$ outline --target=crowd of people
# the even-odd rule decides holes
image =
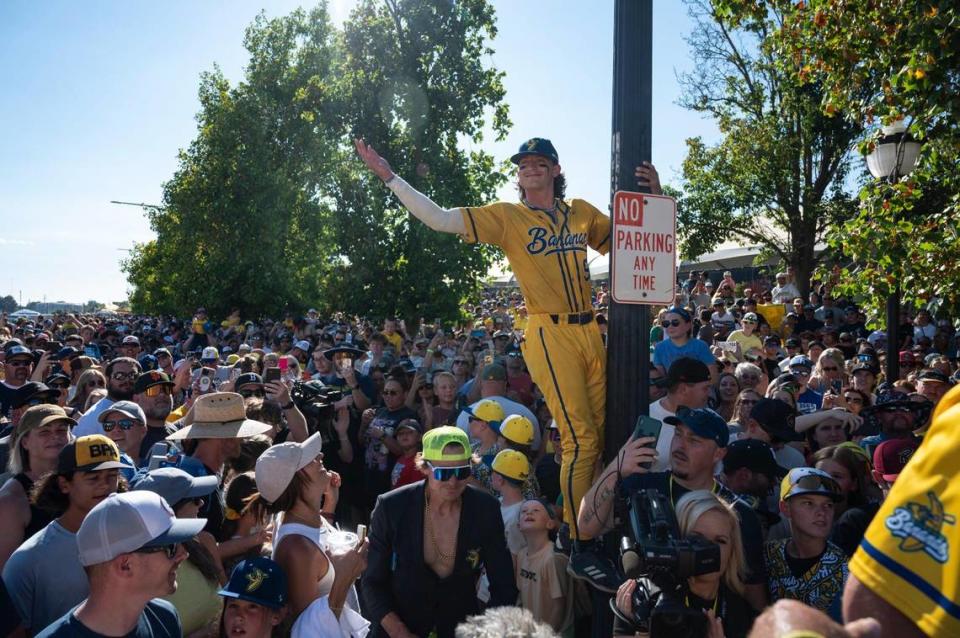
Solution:
[[[322,320],[315,311],[274,321],[209,320],[202,308],[191,321],[139,316],[108,318],[68,314],[4,323],[0,394],[6,479],[0,492],[3,635],[137,635],[231,636],[239,626],[250,635],[452,635],[457,624],[489,607],[520,605],[559,635],[605,635],[634,617],[634,592],[652,583],[623,577],[619,540],[627,533],[619,503],[648,488],[669,496],[682,534],[699,536],[721,547],[720,569],[684,584],[688,605],[704,609],[717,635],[746,636],[759,612],[778,599],[796,599],[840,621],[843,590],[852,574],[868,583],[871,571],[848,567],[898,477],[930,428],[931,414],[956,380],[956,340],[951,325],[919,312],[902,334],[901,375],[891,382],[882,376],[885,334],[865,329],[859,309],[841,305],[842,324],[798,330],[790,309],[739,287],[735,298],[702,309],[695,298],[711,277],[701,272],[658,317],[652,332],[650,414],[663,424],[657,439],[631,439],[606,467],[598,468],[577,513],[582,534],[602,540],[581,554],[600,568],[581,573],[570,566],[571,532],[562,520],[561,443],[555,420],[527,371],[519,343],[528,327],[521,295],[489,292],[471,311],[475,319],[457,327],[423,323],[413,330],[394,318],[378,323],[340,316]],[[804,314],[832,319],[830,295],[796,304]],[[941,526],[955,520],[936,490],[922,506],[939,513]],[[596,288],[592,302],[602,317],[607,290]]]
[[[456,324],[293,313],[271,319],[245,319],[238,310],[216,322],[200,307],[192,318],[60,314],[17,320],[0,315],[0,464],[0,636],[229,636],[418,637],[644,635],[762,636],[865,635],[881,626],[896,637],[960,635],[956,459],[959,429],[958,342],[953,321],[921,309],[891,334],[866,328],[868,318],[850,299],[836,298],[830,281],[800,286],[788,268],[769,282],[736,283],[732,273],[695,272],[678,284],[675,302],[656,312],[649,363],[648,414],[612,459],[600,459],[605,435],[607,286],[593,287],[582,254],[609,248],[610,220],[584,200],[566,200],[557,151],[548,139],[531,138],[515,154],[521,203],[443,210],[401,179],[372,148],[357,140],[359,157],[416,217],[434,229],[502,247],[518,276],[519,291],[486,291]],[[899,378],[883,374],[887,341],[897,342]],[[660,192],[655,168],[636,167],[639,185]]]

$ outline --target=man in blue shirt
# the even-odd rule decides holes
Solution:
[[[121,636],[140,638],[171,638],[183,635],[180,621],[174,606],[158,597],[173,594],[177,589],[176,573],[187,554],[182,544],[200,532],[206,521],[202,519],[176,518],[171,508],[160,495],[148,490],[110,495],[90,511],[77,533],[79,556],[89,578],[90,594],[80,605],[38,634],[38,638]]]

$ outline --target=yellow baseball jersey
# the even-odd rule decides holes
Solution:
[[[573,199],[568,202],[558,200],[555,212],[533,209],[522,203],[497,202],[486,206],[462,209],[466,240],[496,245],[503,249],[516,276],[530,314],[584,313],[592,308],[590,278],[587,262],[587,245],[604,254],[609,250],[610,219],[586,201]]]
[[[924,441],[895,482],[891,492],[874,518],[850,564],[850,571],[876,594],[914,621],[923,632],[930,636],[960,636],[960,480],[956,479],[960,464],[960,386],[950,391],[939,403]]]

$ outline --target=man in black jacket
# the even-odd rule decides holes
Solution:
[[[397,638],[429,635],[435,629],[439,638],[452,637],[457,624],[479,611],[476,593],[477,582],[485,566],[490,590],[489,607],[516,604],[518,594],[498,502],[493,496],[466,484],[471,475],[471,452],[466,434],[458,428],[445,426],[433,429],[424,436],[422,457],[418,459],[427,480],[400,488],[379,496],[371,521],[368,566],[362,580],[366,616],[372,623],[371,636]]]

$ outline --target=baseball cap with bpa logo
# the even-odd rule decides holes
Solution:
[[[451,426],[440,426],[427,432],[422,441],[423,450],[422,458],[427,461],[468,461],[471,457],[471,449],[468,437],[464,431],[457,427]],[[457,445],[463,448],[461,452],[446,453],[442,451],[449,445]]]
[[[119,447],[110,439],[104,435],[95,434],[80,437],[69,443],[61,450],[58,459],[57,472],[61,474],[78,471],[92,471],[127,468],[132,467],[121,461]]]
[[[546,157],[555,163],[559,163],[558,153],[550,140],[545,138],[534,137],[521,144],[518,152],[511,156],[511,162],[518,165],[520,160],[524,157],[535,155]]]
[[[199,518],[177,518],[170,506],[159,494],[145,490],[110,495],[94,507],[85,517],[76,536],[80,562],[84,566],[105,563],[123,554],[130,553],[144,547],[153,547],[181,543],[194,537],[203,529],[207,519]]]

